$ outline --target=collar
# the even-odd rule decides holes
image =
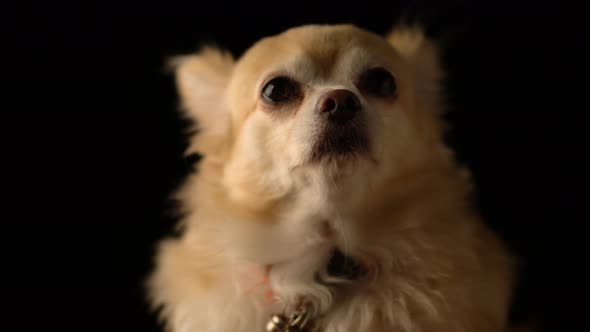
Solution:
[[[285,313],[276,314],[272,315],[267,323],[266,328],[266,332],[312,332],[318,317],[312,317],[310,308],[311,304],[303,299],[298,307],[291,314]],[[326,269],[328,275],[341,279],[353,281],[358,279],[366,275],[368,270],[366,265],[358,262],[353,258],[345,254],[337,248],[335,248],[327,264]]]

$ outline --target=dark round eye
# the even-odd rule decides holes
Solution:
[[[273,104],[286,103],[299,100],[302,96],[301,86],[295,81],[287,77],[280,76],[275,78],[274,78],[267,82],[262,89],[261,95],[264,100],[268,103]]]
[[[397,88],[395,80],[393,76],[388,71],[383,68],[374,68],[368,70],[361,75],[358,82],[360,89],[364,92],[370,95],[378,97],[386,97],[393,96],[397,93]]]

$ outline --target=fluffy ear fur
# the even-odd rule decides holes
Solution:
[[[175,72],[177,86],[181,100],[182,108],[189,119],[195,123],[198,134],[192,138],[187,154],[194,153],[201,153],[209,157],[221,157],[228,145],[227,141],[230,134],[230,113],[225,96],[226,89],[234,67],[234,59],[230,54],[216,48],[208,47],[193,55],[174,57],[170,62]]]
[[[409,64],[411,68],[415,83],[414,86],[418,103],[430,110],[442,112],[441,87],[443,77],[443,73],[440,64],[440,56],[438,47],[433,42],[426,37],[424,32],[421,28],[414,26],[400,26],[393,29],[387,37],[388,41]]]

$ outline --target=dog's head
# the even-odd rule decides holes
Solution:
[[[236,61],[228,54],[215,48],[205,48],[198,54],[175,59],[178,86],[185,111],[197,123],[199,132],[192,143],[191,151],[202,153],[206,162],[217,164],[222,171],[221,180],[235,202],[263,207],[311,183],[325,182],[325,187],[365,186],[393,177],[431,162],[434,155],[441,153],[440,144],[439,102],[436,89],[439,78],[434,49],[417,30],[408,29],[396,31],[387,39],[349,25],[332,26],[304,26],[261,40]]]

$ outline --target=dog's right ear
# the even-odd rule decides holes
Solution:
[[[400,25],[394,28],[387,37],[389,42],[408,63],[411,69],[414,81],[414,86],[417,100],[421,106],[431,111],[440,113],[443,111],[442,84],[444,74],[440,62],[440,50],[433,40],[427,38],[423,28],[419,26]]]
[[[182,108],[188,118],[196,124],[197,135],[193,136],[187,154],[198,153],[213,157],[220,157],[229,145],[230,125],[230,111],[225,98],[226,91],[233,69],[235,61],[230,54],[217,48],[208,47],[193,55],[173,57],[169,63],[175,72],[177,87],[181,101]]]

